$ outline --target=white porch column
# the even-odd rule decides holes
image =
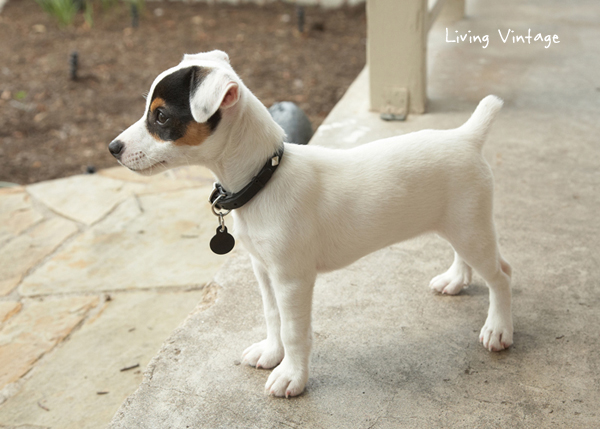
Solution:
[[[427,35],[430,27],[444,5],[445,0],[439,0],[429,9],[427,0],[367,0],[367,59],[370,75],[370,101],[371,109],[387,115],[389,119],[402,119],[409,113],[424,113],[426,108],[426,73]],[[443,16],[459,19],[464,15],[464,0],[448,0]]]

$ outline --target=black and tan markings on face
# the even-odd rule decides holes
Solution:
[[[180,69],[171,74],[166,76],[155,86],[151,101],[146,123],[149,133],[159,140],[172,142],[176,145],[199,145],[215,131],[221,119],[221,114],[218,109],[205,123],[196,123],[190,110],[190,92],[199,86],[211,70],[207,68],[194,66]]]

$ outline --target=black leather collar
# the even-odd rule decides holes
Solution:
[[[219,197],[219,201],[215,205],[215,209],[230,210],[237,209],[241,207],[252,199],[267,183],[279,165],[284,151],[284,146],[282,145],[281,149],[270,158],[255,177],[240,191],[236,193],[232,193],[225,191],[220,183],[216,182],[212,193],[209,198],[209,201],[212,205]]]

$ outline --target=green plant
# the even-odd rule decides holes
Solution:
[[[105,11],[115,6],[120,0],[35,0],[43,9],[47,13],[56,18],[60,26],[67,26],[72,24],[78,12],[82,11],[85,22],[91,27],[93,24],[94,4],[100,4],[101,9]],[[136,6],[138,13],[143,10],[145,4],[145,0],[123,0],[122,2],[126,7]]]
[[[101,5],[103,10],[107,10],[113,7],[117,4],[119,0],[100,0]]]
[[[42,7],[44,11],[56,18],[61,26],[66,26],[72,23],[79,9],[79,4],[72,0],[35,0]]]
[[[85,0],[85,5],[83,14],[85,22],[87,23],[89,27],[92,27],[93,23],[93,7],[92,2],[91,0],[87,0],[86,2]]]

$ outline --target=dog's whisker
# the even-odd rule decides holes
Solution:
[[[139,151],[146,157],[150,160],[156,163],[162,162],[151,156],[146,152],[142,149]]]

